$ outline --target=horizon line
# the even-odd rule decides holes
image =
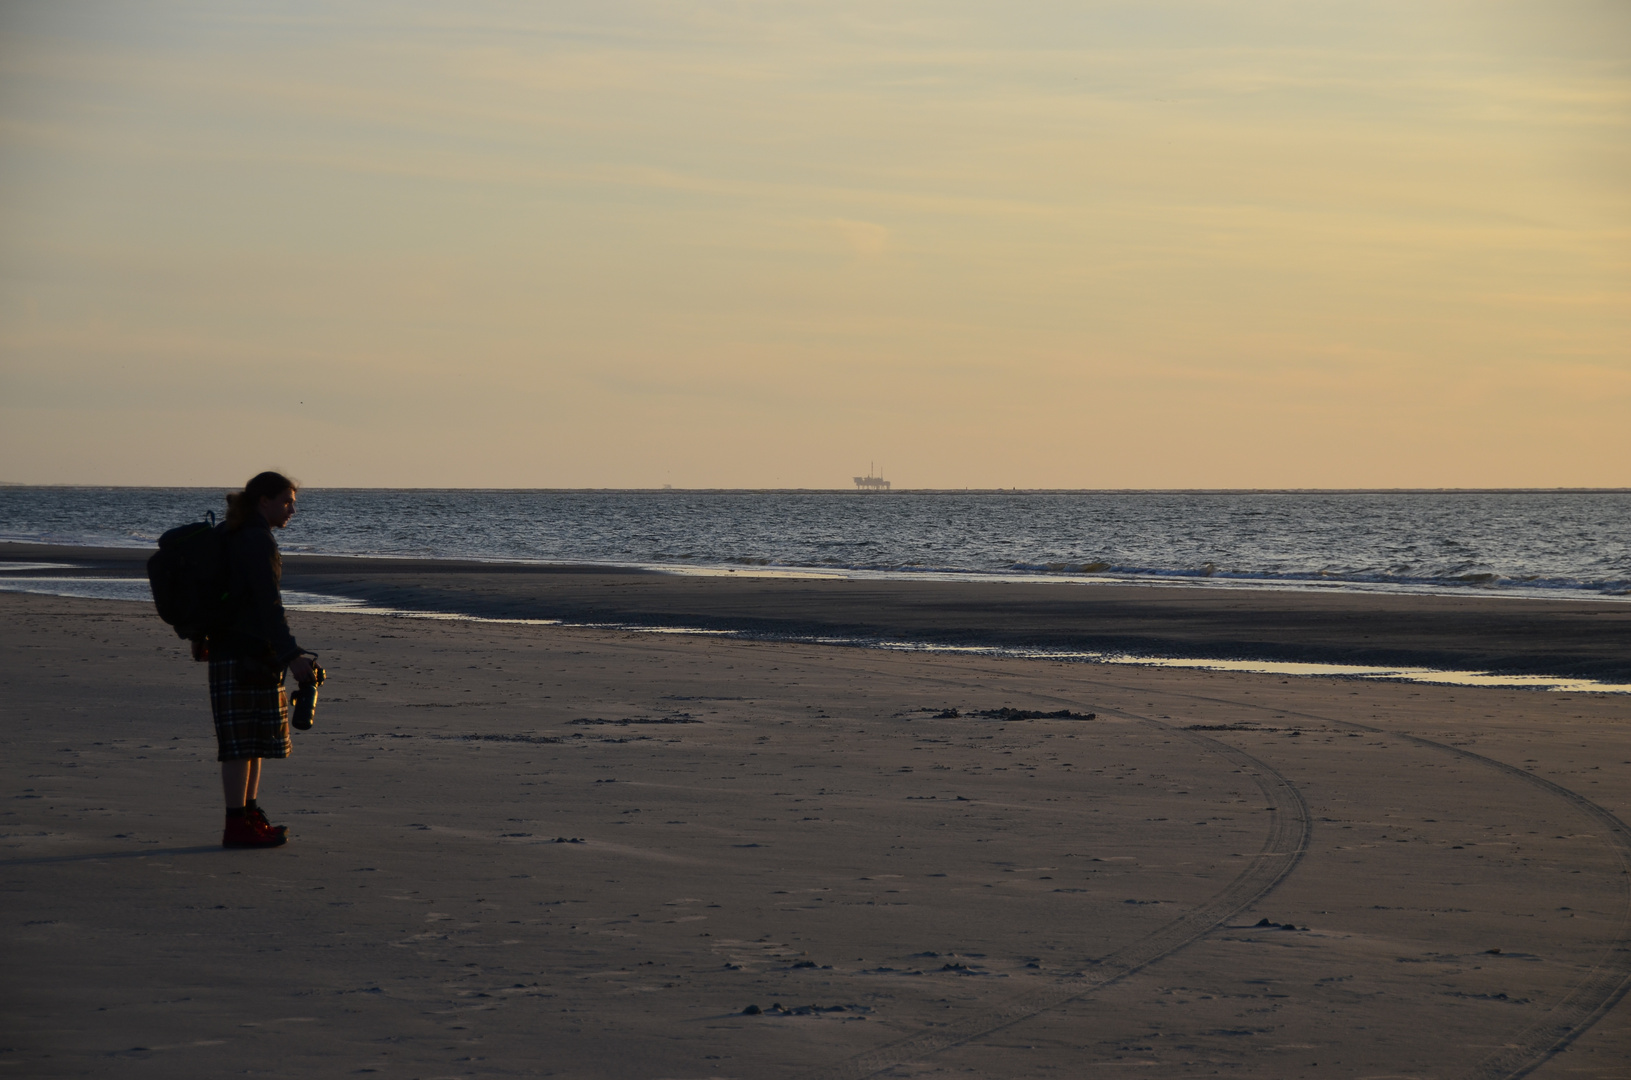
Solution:
[[[847,494],[886,497],[901,494],[1460,494],[1631,494],[1629,486],[1498,487],[1494,486],[1460,487],[1133,487],[1118,488],[1004,487],[898,487],[885,491],[864,491],[849,487],[745,487],[603,486],[551,487],[411,485],[330,485],[302,484],[300,491],[380,491],[597,493],[714,494]],[[200,491],[204,490],[237,490],[234,485],[193,484],[37,483],[0,481],[0,488],[56,488]]]

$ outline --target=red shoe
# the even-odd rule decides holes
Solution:
[[[289,828],[285,825],[272,825],[261,807],[257,806],[247,811],[246,816],[252,821],[263,831],[268,831],[280,836],[286,836]]]
[[[222,841],[223,848],[261,848],[281,846],[287,842],[287,836],[268,829],[264,829],[253,819],[246,815],[226,818]]]

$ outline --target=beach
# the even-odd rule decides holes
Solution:
[[[1467,592],[1461,595],[1227,588],[983,580],[972,574],[948,581],[717,571],[702,576],[611,566],[435,559],[339,557],[295,554],[284,557],[284,587],[408,612],[453,613],[492,619],[552,619],[575,623],[736,632],[769,639],[892,641],[941,646],[1128,653],[1139,655],[1434,668],[1564,676],[1631,683],[1631,602],[1599,599],[1534,599]],[[68,567],[37,573],[142,578],[148,550],[9,543],[0,546],[0,568],[28,561]]]
[[[451,5],[9,3],[3,10],[4,353],[0,389],[0,1080],[1146,1080],[1631,1080],[1631,483],[1625,149],[1631,142],[1630,3],[1176,4],[475,3]]]
[[[294,611],[292,625],[330,671],[314,731],[296,734],[293,758],[268,764],[261,800],[294,838],[277,851],[224,852],[204,671],[146,605],[0,593],[0,689],[8,733],[3,849],[8,955],[4,1068],[19,1076],[301,1075],[646,1077],[1089,1076],[1619,1077],[1631,1053],[1624,992],[1631,978],[1631,698],[869,649],[772,638],[844,635],[1085,648],[1138,641],[1171,654],[1346,658],[1605,676],[1627,671],[1626,604],[1177,590],[748,579],[290,556],[284,587],[495,618],[639,624],[643,630]],[[86,573],[128,574],[142,552],[76,553]],[[763,639],[650,630],[753,628]]]

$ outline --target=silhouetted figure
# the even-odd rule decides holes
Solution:
[[[271,529],[285,527],[295,511],[299,485],[277,472],[264,472],[251,479],[242,491],[227,495],[228,511],[225,522],[231,616],[223,628],[192,642],[194,660],[208,661],[210,692],[226,808],[223,847],[274,847],[287,842],[287,828],[271,824],[257,802],[263,758],[287,758],[291,749],[285,674],[292,674],[299,683],[311,679],[315,655],[302,651],[289,629],[280,596],[281,556]]]

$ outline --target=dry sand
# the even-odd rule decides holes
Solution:
[[[297,733],[293,758],[268,764],[262,801],[295,837],[275,852],[224,852],[204,675],[146,607],[134,604],[0,593],[0,712],[7,734],[0,854],[5,889],[4,1076],[767,1077],[1518,1077],[1627,1077],[1631,1039],[1624,993],[1631,969],[1631,699],[929,655],[680,635],[296,613],[296,632],[331,671],[314,732]],[[973,713],[1007,706],[1097,717],[998,720]]]

